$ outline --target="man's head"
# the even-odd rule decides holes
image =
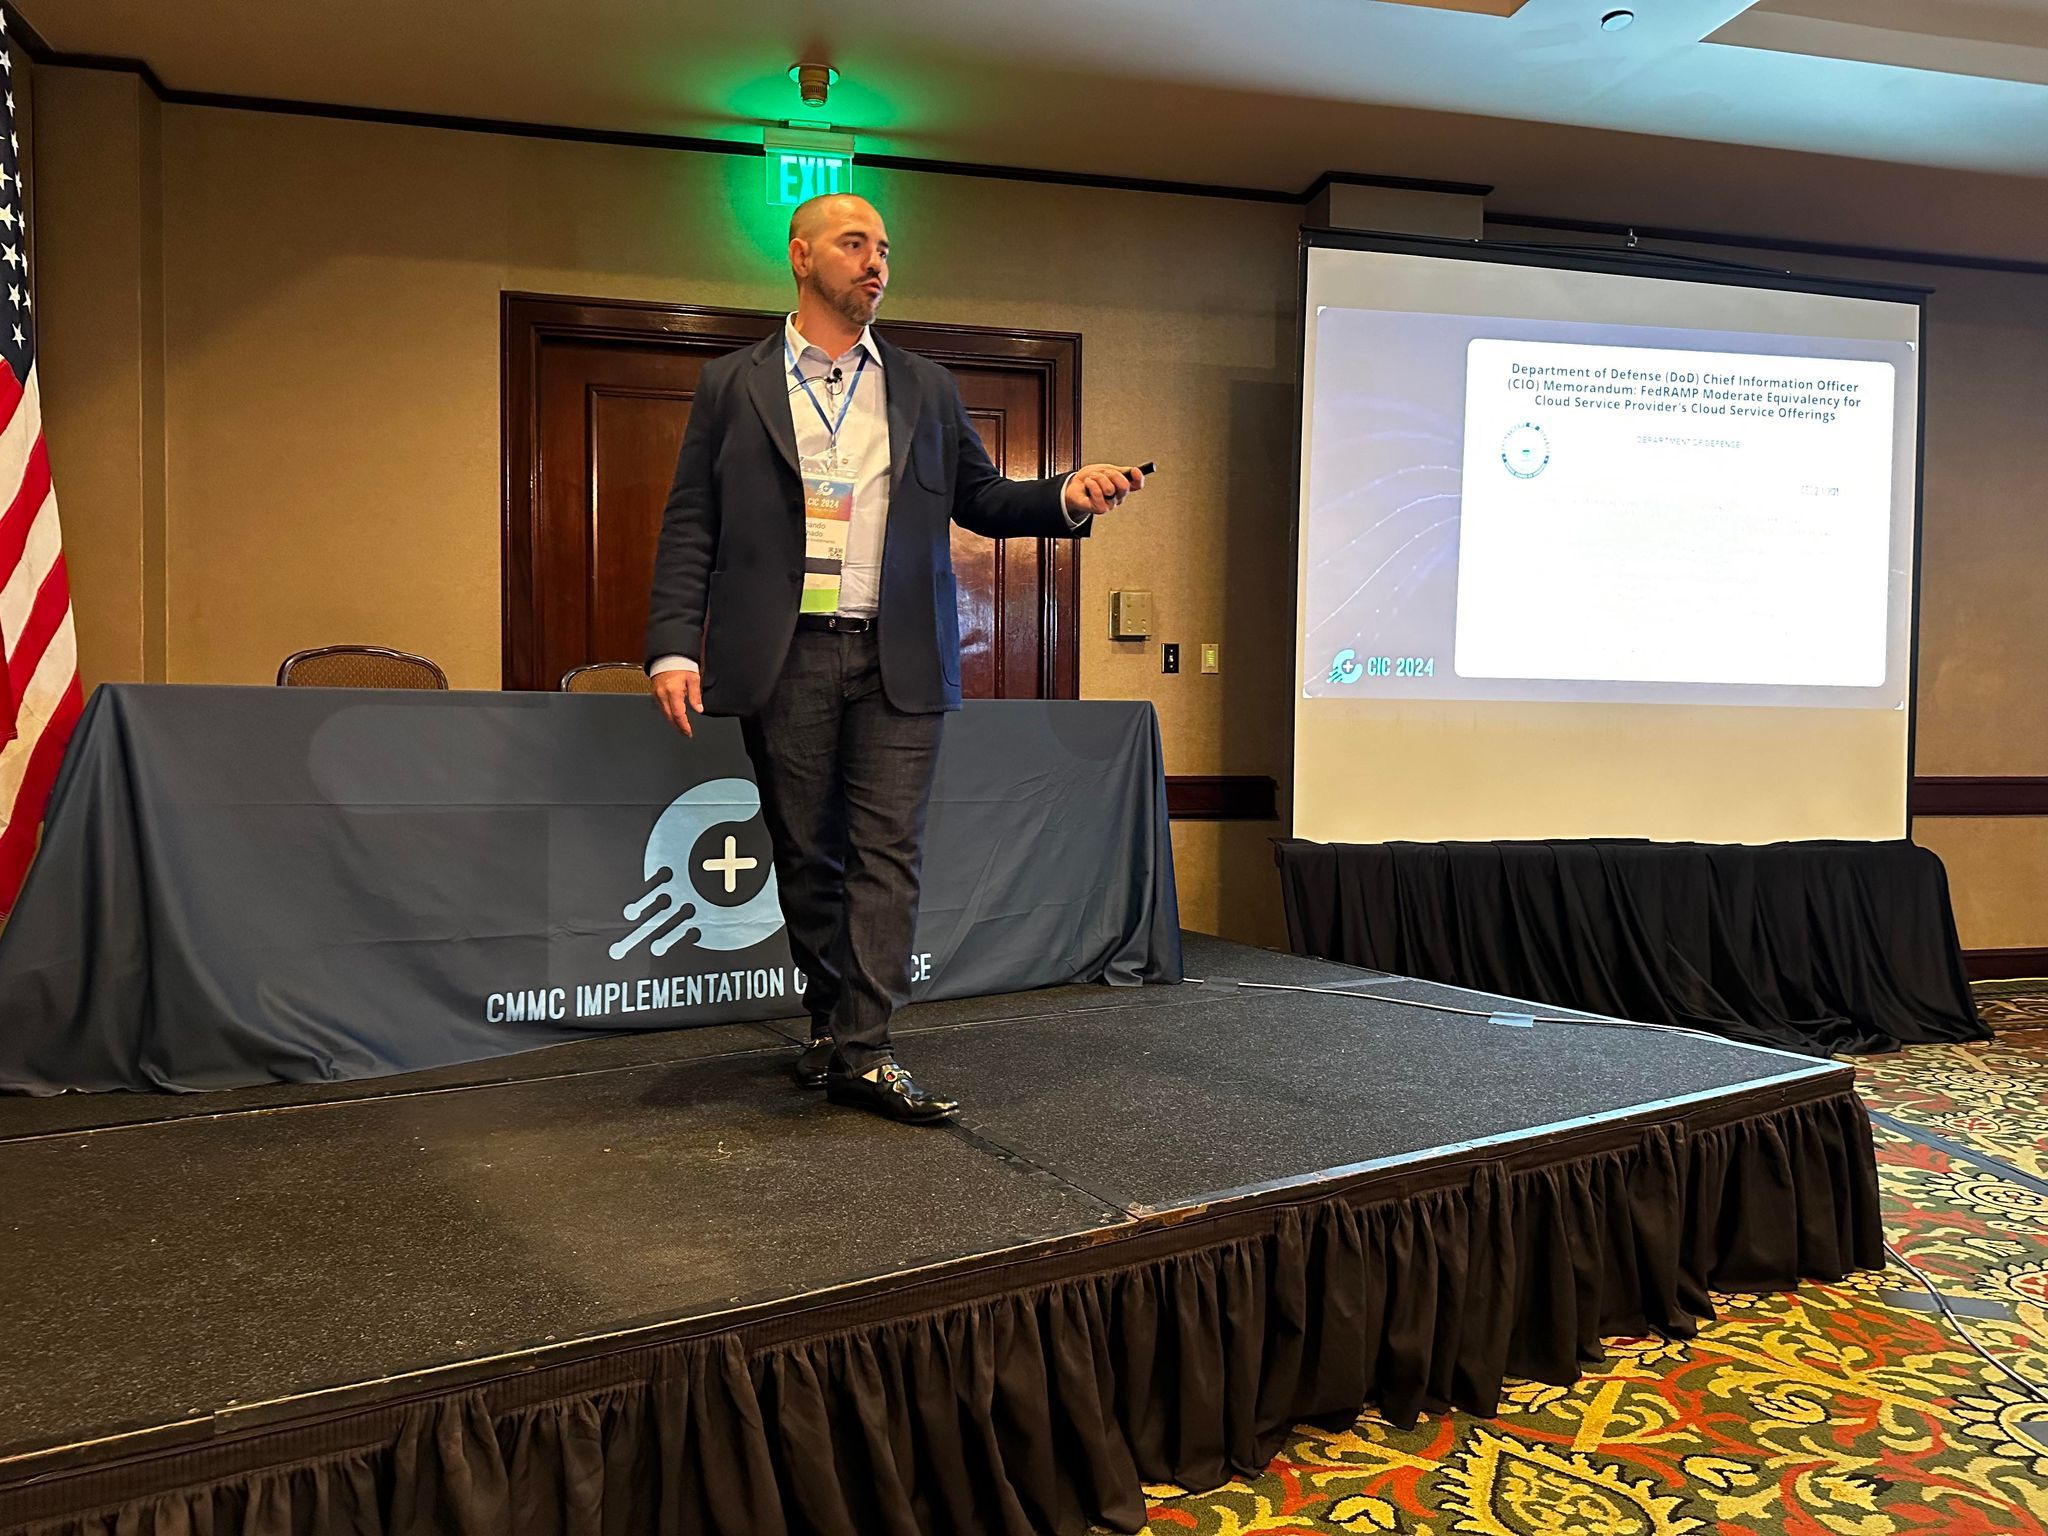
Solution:
[[[789,259],[800,297],[808,291],[852,325],[865,326],[872,322],[889,278],[887,233],[880,214],[863,199],[848,193],[814,197],[793,210],[789,234]]]

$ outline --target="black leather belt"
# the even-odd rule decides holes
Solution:
[[[798,627],[804,629],[856,634],[869,632],[874,626],[873,618],[830,614],[799,614]]]

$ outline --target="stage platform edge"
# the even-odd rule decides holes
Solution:
[[[1752,1046],[1602,1023],[1496,1021],[1548,1009],[1189,935],[1185,986],[1077,987],[913,1008],[899,1031],[904,1059],[968,1105],[960,1126],[921,1132],[833,1109],[787,1083],[791,1025],[753,1025],[600,1040],[398,1079],[193,1096],[0,1100],[0,1187],[10,1191],[10,1280],[0,1312],[0,1530],[241,1529],[260,1509],[297,1527],[369,1532],[402,1515],[437,1530],[489,1532],[555,1509],[632,1505],[620,1528],[740,1533],[894,1528],[1076,1531],[1144,1523],[1143,1482],[1205,1487],[1264,1465],[1294,1422],[1351,1418],[1369,1402],[1398,1422],[1451,1406],[1489,1414],[1505,1377],[1569,1382],[1607,1336],[1692,1333],[1714,1290],[1774,1289],[1883,1264],[1874,1157],[1850,1068]]]

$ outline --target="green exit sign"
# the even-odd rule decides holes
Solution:
[[[853,192],[854,135],[820,129],[770,127],[763,132],[763,144],[766,163],[766,196],[770,206],[793,206],[816,196]]]
[[[852,156],[792,150],[771,150],[767,157],[767,197],[771,205],[795,205],[815,196],[849,192],[853,191]]]

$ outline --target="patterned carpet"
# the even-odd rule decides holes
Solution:
[[[1412,1536],[1984,1536],[2048,1536],[2048,1410],[1962,1345],[1910,1274],[1893,1270],[1778,1296],[1719,1298],[1720,1316],[1689,1343],[1617,1341],[1606,1366],[1571,1389],[1519,1384],[1492,1421],[1456,1414],[1402,1432],[1370,1414],[1342,1433],[1303,1428],[1262,1477],[1199,1493],[1154,1488],[1151,1529],[1157,1536],[1400,1532]],[[1859,1065],[1859,1085],[1874,1113],[1889,1239],[1946,1292],[1984,1346],[2036,1381],[2048,1382],[2048,1036],[2048,987],[1979,997],[1987,1015],[2038,1008],[1998,1022],[2020,1026],[1981,1046],[1919,1048]]]
[[[2048,1028],[2048,979],[1977,982],[1972,986],[1979,1016],[1995,1030],[2030,1028]]]

